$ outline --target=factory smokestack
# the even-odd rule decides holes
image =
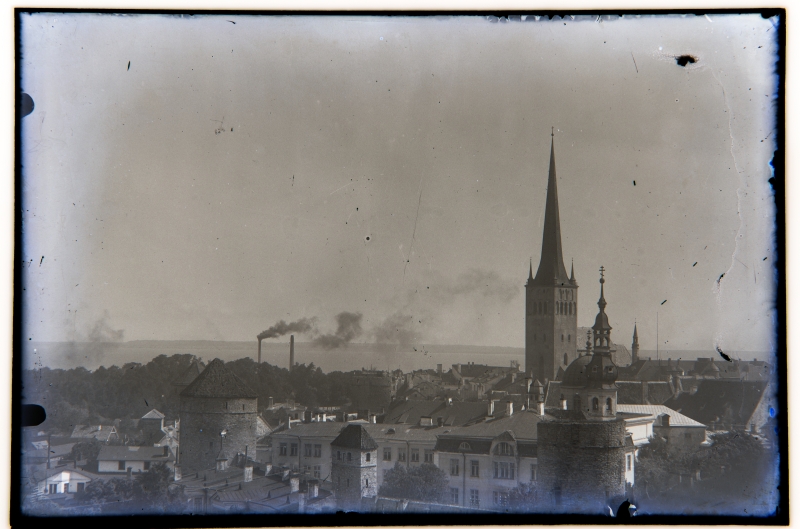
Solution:
[[[258,339],[258,365],[262,364],[261,363],[262,342],[262,338],[261,337],[257,337]]]
[[[290,372],[293,368],[295,363],[294,356],[294,335],[290,335],[290,354],[289,358],[290,368],[289,366]]]

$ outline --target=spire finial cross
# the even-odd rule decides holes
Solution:
[[[554,127],[551,126],[551,137],[554,137]]]

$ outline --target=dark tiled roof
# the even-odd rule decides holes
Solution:
[[[114,460],[119,461],[123,460],[128,461],[171,461],[174,459],[168,448],[166,456],[164,447],[146,447],[124,446],[102,446],[99,454],[97,458],[98,461],[107,461]]]
[[[560,406],[561,388],[561,381],[549,381],[546,388],[545,405],[546,408],[555,408]]]
[[[642,385],[641,381],[616,381],[617,389],[617,400],[618,404],[646,404],[643,402]]]
[[[707,379],[700,381],[696,393],[692,394],[684,393],[675,398],[667,400],[664,405],[706,425],[711,425],[718,422],[724,425],[745,425],[756,409],[767,387],[767,382],[761,381],[720,380]]]
[[[648,398],[649,404],[656,405],[660,405],[673,397],[673,390],[669,382],[655,381],[648,383]]]
[[[205,370],[187,387],[181,393],[181,397],[210,397],[233,398],[257,398],[257,394],[252,390],[237,376],[226,368],[223,362],[218,358],[209,363]]]
[[[362,425],[358,424],[351,424],[344,428],[341,432],[331,443],[331,446],[361,450],[374,450],[378,448],[377,444]]]

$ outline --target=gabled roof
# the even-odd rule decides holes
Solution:
[[[195,359],[191,364],[171,385],[178,386],[187,386],[193,382],[200,374],[203,370],[197,361]]]
[[[457,428],[451,428],[446,434],[443,430],[439,435],[440,439],[445,437],[494,439],[507,433],[517,440],[536,440],[538,436],[537,431],[537,426],[542,417],[532,411],[522,411],[506,417],[498,418],[468,426]]]
[[[700,381],[697,390],[694,394],[684,393],[663,403],[666,407],[679,412],[703,424],[710,425],[718,422],[727,425],[746,425],[759,404],[768,386],[766,381],[751,381],[706,379]]]
[[[160,412],[156,409],[154,408],[142,417],[142,419],[162,419],[166,416]]]
[[[331,446],[361,450],[374,450],[378,448],[377,444],[364,427],[363,425],[357,424],[350,424],[344,428],[338,436],[331,442]]]
[[[214,359],[192,383],[181,392],[181,397],[203,397],[226,398],[257,398],[257,394],[251,389],[237,376],[225,367],[224,363],[218,359]]]

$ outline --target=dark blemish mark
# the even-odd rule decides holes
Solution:
[[[633,185],[636,186],[636,183],[634,179],[633,181]]]
[[[127,70],[128,72],[130,69],[130,67],[131,63],[132,62],[128,61]]]
[[[637,74],[638,72],[638,66],[636,64],[635,59],[631,51],[631,55],[636,69]]]
[[[725,273],[722,273],[717,280],[718,285],[719,283],[723,277],[724,277]]]
[[[42,261],[43,263],[44,256],[42,256],[40,260],[39,266],[41,267]]]
[[[693,267],[696,266],[697,262],[694,262],[693,266],[692,264]]]
[[[237,22],[230,20],[226,20],[229,22],[235,25],[236,23]]]
[[[235,129],[231,128],[231,132],[233,132],[233,130]]]
[[[666,303],[667,302],[666,298],[661,304],[662,305]]]
[[[684,67],[688,64],[697,62],[697,58],[693,56],[689,55],[682,55],[675,58],[678,65]]]
[[[769,416],[772,418],[774,418],[776,414],[774,408],[770,407],[769,410]]]
[[[34,109],[34,102],[32,98],[26,93],[22,92],[19,97],[19,106],[20,116],[24,117],[32,113]]]
[[[731,359],[731,358],[722,351],[718,345],[716,348],[716,350],[723,359],[729,362],[733,361]]]
[[[366,238],[366,241],[369,241],[370,239],[370,238],[368,235]]]
[[[631,517],[630,509],[633,505],[626,499],[619,507],[616,514],[616,518],[624,518],[626,519]]]
[[[22,404],[21,423],[22,427],[30,427],[37,426],[42,423],[43,423],[46,418],[46,413],[44,408],[39,405],[34,405]]]
[[[146,400],[147,399],[144,399],[146,406],[149,407],[149,405]]]
[[[766,261],[767,259],[767,257],[766,257],[762,259],[762,261]]]

